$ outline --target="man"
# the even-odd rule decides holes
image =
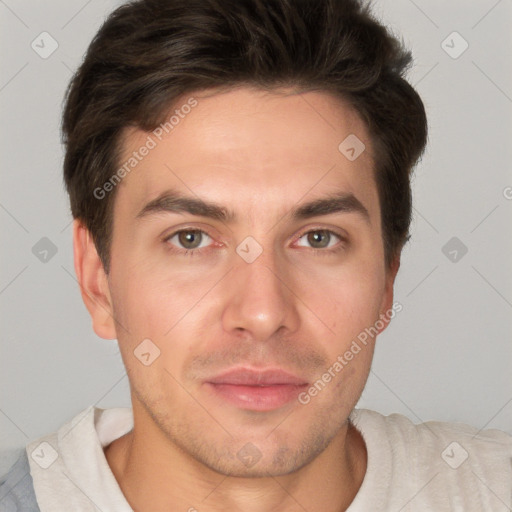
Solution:
[[[376,338],[402,306],[393,300],[393,285],[408,232],[411,212],[410,172],[425,148],[427,130],[423,103],[403,77],[411,57],[357,0],[139,0],[118,8],[101,27],[69,87],[62,125],[66,147],[64,176],[73,215],[75,270],[97,336],[117,340],[130,382],[132,409],[86,409],[57,432],[29,443],[15,466],[2,480],[3,503],[22,510],[183,511],[398,511],[509,510],[512,493],[512,437],[497,430],[481,431],[465,425],[432,422],[415,425],[405,417],[355,409],[369,373]]]

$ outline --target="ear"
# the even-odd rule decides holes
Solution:
[[[393,301],[394,295],[394,284],[396,276],[400,266],[400,253],[393,260],[388,268],[386,269],[385,286],[383,297],[380,310],[380,320],[385,324],[378,332],[379,334],[386,329],[391,319],[394,315]],[[390,316],[390,312],[392,312],[393,316]]]
[[[91,316],[94,331],[100,337],[106,339],[113,339],[117,338],[115,326],[111,296],[107,276],[104,271],[103,265],[99,257],[92,237],[89,231],[80,220],[75,219],[73,223],[73,233],[74,265],[83,301]]]

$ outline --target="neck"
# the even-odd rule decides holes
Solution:
[[[105,448],[106,459],[120,487],[131,507],[139,512],[195,512],[211,511],[233,512],[237,511],[258,512],[277,510],[284,512],[302,512],[306,510],[322,510],[326,512],[344,512],[353,500],[362,483],[366,471],[367,459],[366,446],[360,433],[348,422],[323,452],[311,462],[294,472],[286,475],[254,478],[231,477],[213,471],[176,446],[153,425],[154,429],[140,428],[134,420],[134,429]]]

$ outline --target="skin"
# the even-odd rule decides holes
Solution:
[[[260,368],[279,367],[313,384],[349,348],[354,338],[393,306],[393,283],[400,263],[385,267],[379,200],[373,173],[372,145],[363,122],[347,104],[326,93],[266,92],[244,87],[225,92],[193,95],[199,104],[117,185],[110,272],[106,275],[89,233],[77,219],[74,224],[75,268],[95,332],[105,339],[117,338],[130,383],[135,429],[105,448],[106,458],[131,507],[138,511],[261,511],[346,510],[364,479],[367,461],[366,446],[359,432],[346,420],[362,394],[370,369],[374,346],[374,338],[305,406],[296,400],[270,411],[246,410],[221,399],[207,390],[204,379],[237,365]],[[238,220],[230,224],[186,213],[167,212],[135,218],[144,205],[167,189],[218,203],[236,212]],[[299,205],[335,192],[351,193],[368,209],[368,220],[358,212],[342,212],[292,221],[288,212]],[[187,239],[163,239],[183,228],[204,231],[200,254],[182,255]],[[356,134],[367,148],[355,161],[349,161],[337,147],[350,134]],[[234,250],[248,235],[256,239],[264,252],[249,264]],[[138,345],[148,337],[161,352],[147,367],[133,354]],[[146,142],[148,134],[131,128],[123,137],[126,158]],[[248,442],[257,447],[262,458],[249,468],[236,455]],[[308,231],[331,230],[345,239],[331,235],[327,248],[307,235]]]

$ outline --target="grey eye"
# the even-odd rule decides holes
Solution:
[[[336,242],[336,238],[341,241],[341,237],[332,231],[325,229],[316,229],[303,234],[299,240],[306,238],[307,242],[311,245],[309,246],[315,249],[321,249],[331,247],[335,244],[330,242]]]

